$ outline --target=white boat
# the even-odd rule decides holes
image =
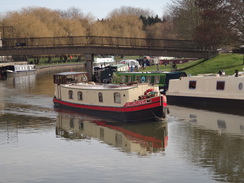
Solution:
[[[195,76],[183,77],[179,79],[170,80],[168,89],[167,94],[168,103],[172,105],[178,105],[182,106],[202,108],[211,110],[216,111],[226,112],[236,114],[243,114],[244,96],[244,76],[237,77],[233,76],[205,75],[200,76]]]
[[[65,72],[54,75],[55,93],[53,101],[55,106],[74,109],[82,112],[94,115],[103,116],[103,117],[121,121],[139,121],[156,120],[164,118],[166,114],[165,113],[167,107],[166,98],[165,96],[160,94],[158,87],[148,84],[133,84],[129,85],[123,84],[97,84],[93,82],[88,82],[87,72]]]
[[[19,65],[9,65],[5,67],[7,73],[7,77],[16,76],[30,75],[35,74],[36,70],[35,65],[31,64],[25,64],[21,65],[21,64]]]
[[[141,67],[138,61],[136,60],[132,60],[134,59],[130,60],[124,60],[120,61],[121,64],[125,64],[129,66],[131,72],[138,71],[140,68]]]

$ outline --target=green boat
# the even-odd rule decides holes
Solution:
[[[154,72],[117,72],[113,73],[112,79],[112,83],[131,83],[135,82],[144,83],[149,83],[158,85],[160,90],[164,93],[167,91],[170,79],[179,79],[180,77],[184,77],[188,75],[186,73],[181,71],[169,72],[156,71]]]

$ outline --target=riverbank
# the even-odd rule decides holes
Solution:
[[[240,54],[230,53],[226,53],[224,54],[220,54],[208,60],[204,60],[202,59],[194,61],[186,62],[188,63],[177,64],[177,68],[178,70],[186,72],[188,74],[195,75],[202,74],[213,73],[217,74],[220,71],[225,71],[226,75],[231,75],[235,73],[236,70],[241,71],[243,71],[244,65],[244,55]],[[169,64],[165,65],[160,65],[160,70],[163,71],[171,71],[173,67]],[[156,65],[148,67],[145,67],[144,72],[149,71],[153,71],[157,70]]]
[[[85,67],[84,68],[84,64],[79,63],[79,64],[74,63],[72,64],[64,64],[50,65],[40,66],[36,66],[37,72],[37,74],[51,73],[60,72],[77,70],[84,71]]]

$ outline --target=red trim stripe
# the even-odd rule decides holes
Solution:
[[[82,104],[78,104],[67,102],[55,98],[54,97],[53,102],[56,103],[67,106],[77,108],[87,109],[94,110],[110,111],[119,112],[127,112],[138,111],[153,108],[161,106],[163,107],[163,102],[160,102],[160,97],[155,97],[157,98],[148,99],[152,101],[149,103],[144,104],[140,105],[133,106],[127,107],[116,107],[98,106],[86,105]]]

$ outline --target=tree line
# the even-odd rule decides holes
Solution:
[[[215,48],[228,45],[235,46],[243,44],[244,38],[244,0],[174,0],[167,8],[167,10],[162,17],[155,16],[153,12],[147,9],[136,8],[124,6],[114,10],[108,14],[106,18],[99,20],[94,17],[90,14],[84,15],[80,9],[76,8],[70,8],[66,10],[53,10],[41,7],[37,8],[24,8],[19,11],[12,11],[0,16],[0,32],[2,32],[2,37],[6,38],[37,37],[54,37],[77,36],[86,36],[90,35],[95,36],[125,37],[159,39],[195,40],[199,45],[209,48],[211,47]]]
[[[201,45],[206,47],[210,47],[231,46],[237,46],[243,44],[244,38],[244,0],[180,0],[175,0],[173,4],[169,8],[166,16],[168,21],[173,23],[176,35],[182,38],[183,37],[194,40]]]

